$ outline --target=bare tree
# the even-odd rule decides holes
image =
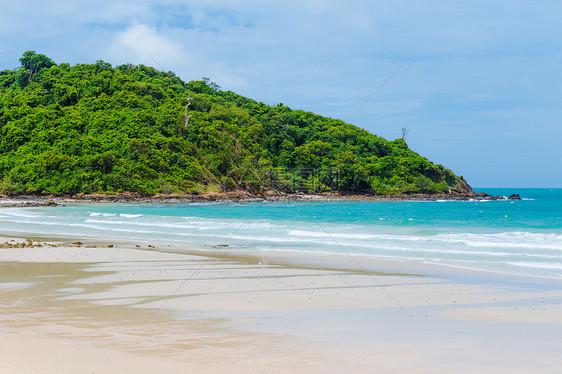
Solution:
[[[192,115],[188,115],[188,107],[190,106],[192,97],[188,97],[188,102],[185,107],[185,127],[187,127],[189,123],[190,117],[191,119]]]
[[[404,127],[401,128],[402,134],[402,140],[406,141],[406,137],[408,134],[410,130],[408,128]]]

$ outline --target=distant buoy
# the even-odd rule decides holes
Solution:
[[[509,216],[505,215],[505,219],[506,218]]]

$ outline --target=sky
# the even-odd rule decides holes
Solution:
[[[93,63],[100,59],[115,65],[127,63],[151,65],[160,70],[172,71],[186,81],[208,77],[223,88],[274,106],[278,103],[346,121],[388,139],[401,138],[401,128],[408,127],[407,142],[411,149],[463,176],[474,188],[499,187],[537,187],[562,188],[562,1],[544,1],[357,0],[235,0],[178,0],[46,1],[29,0],[24,2],[4,2],[0,14],[0,70],[17,68],[23,51],[32,50],[47,55],[57,63]]]

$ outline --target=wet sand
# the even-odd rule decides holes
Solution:
[[[393,373],[465,373],[484,372],[505,373],[555,373],[562,363],[562,282],[452,270],[412,263],[397,263],[360,259],[361,269],[348,258],[328,256],[269,255],[265,257],[240,256],[225,251],[213,257],[139,249],[121,243],[115,248],[55,247],[0,248],[0,349],[1,373],[184,373],[342,373],[388,372]]]

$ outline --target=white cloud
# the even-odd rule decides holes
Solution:
[[[185,52],[182,45],[159,34],[155,28],[142,24],[134,24],[124,30],[116,33],[112,44],[110,50],[111,55],[121,60],[131,58],[130,62],[137,63],[143,62],[144,64],[153,65],[156,63],[162,66],[178,64],[181,60],[189,64],[191,59],[188,53]]]
[[[210,54],[205,42],[201,43],[201,36],[197,30],[158,30],[154,27],[150,27],[144,24],[134,23],[122,31],[115,32],[112,41],[104,54],[113,64],[131,63],[148,65],[164,71],[172,70],[186,80],[199,79],[204,76],[208,76],[219,83],[231,86],[243,86],[247,83],[242,77],[233,73],[233,68],[229,66],[217,56]]]

